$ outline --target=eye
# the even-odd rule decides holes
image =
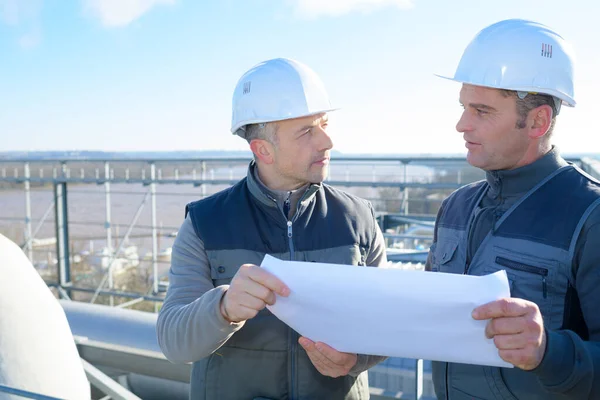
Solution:
[[[299,136],[300,137],[302,137],[310,133],[312,129],[313,128],[308,128],[310,129],[307,129],[303,131],[302,130]]]
[[[482,109],[476,109],[477,114],[481,116],[483,115],[487,115],[488,113],[488,112]]]

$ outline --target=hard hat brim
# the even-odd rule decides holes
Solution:
[[[556,91],[557,90],[544,89],[537,87],[502,87],[490,85],[483,84],[466,80],[457,79],[454,77],[450,77],[443,75],[437,74],[433,74],[437,77],[456,82],[470,85],[477,86],[485,87],[495,89],[508,90],[521,91],[533,93],[541,93],[553,96],[559,98],[564,106],[575,107],[576,102],[573,98],[569,96],[564,93]]]
[[[335,111],[342,109],[338,107],[339,108],[333,108],[321,110],[297,116],[292,117],[280,118],[271,118],[251,119],[244,121],[240,122],[230,129],[233,135],[239,135],[240,130],[244,131],[243,127],[247,125],[253,124],[275,122],[282,121],[292,119],[302,118],[317,115],[323,113],[327,113]]]

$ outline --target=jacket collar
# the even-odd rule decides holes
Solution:
[[[499,196],[506,197],[520,195],[527,192],[547,176],[562,167],[568,164],[559,154],[557,149],[554,147],[542,157],[532,163],[516,169],[508,170],[486,171],[486,180],[489,186],[488,196],[494,198]]]

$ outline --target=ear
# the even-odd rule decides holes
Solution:
[[[250,144],[250,148],[257,159],[266,164],[272,164],[274,161],[273,153],[274,153],[272,144],[266,140],[260,139],[253,139]]]
[[[531,110],[530,115],[532,119],[532,123],[529,130],[529,136],[534,139],[540,139],[547,133],[550,128],[552,121],[553,115],[552,108],[548,105],[543,105]]]

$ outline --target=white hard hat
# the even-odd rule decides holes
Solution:
[[[242,76],[235,87],[232,104],[232,117],[231,132],[244,137],[246,125],[291,119],[318,114],[335,110],[331,105],[328,95],[322,82],[316,73],[306,65],[291,59],[278,58],[259,63]]]
[[[559,35],[549,28],[536,22],[518,19],[509,19],[492,24],[479,32],[465,49],[453,78],[441,77],[464,83],[500,89],[513,90],[518,92],[547,94],[559,99],[558,104],[562,103],[571,106],[575,106],[574,91],[574,53],[570,45]]]

